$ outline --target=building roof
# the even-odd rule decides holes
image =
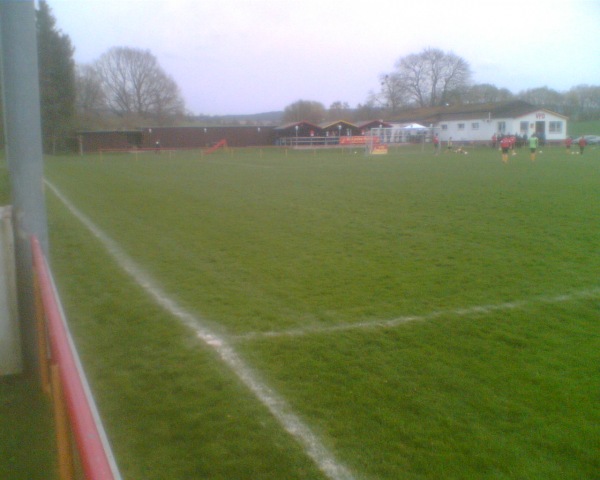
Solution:
[[[356,122],[357,127],[361,129],[363,129],[372,125],[378,125],[376,126],[382,125],[382,127],[388,128],[392,126],[392,124],[388,122],[381,119],[377,119],[379,120],[361,120]]]
[[[474,104],[430,107],[405,110],[394,117],[393,122],[415,122],[427,125],[445,120],[456,120],[478,118],[484,118],[488,119],[497,118],[516,118],[533,112],[542,110],[552,114],[566,118],[562,115],[520,100],[496,103]]]
[[[296,126],[303,126],[301,125],[307,126],[318,129],[322,127],[319,127],[319,126],[307,121],[300,121],[296,122],[293,122],[282,125],[279,126],[274,129],[277,130],[285,130],[293,128]]]
[[[334,121],[329,121],[318,124],[320,128],[325,129],[335,126],[337,129],[337,125],[346,125],[349,127],[356,128],[358,127],[354,124],[348,121],[344,120],[338,120]]]

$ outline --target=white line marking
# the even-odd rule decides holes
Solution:
[[[528,300],[522,300],[497,304],[475,306],[448,310],[435,311],[424,315],[406,316],[385,320],[376,320],[353,323],[347,323],[328,326],[316,326],[278,331],[252,332],[232,337],[232,340],[241,341],[258,339],[262,338],[291,337],[338,332],[342,331],[387,328],[392,328],[405,323],[431,320],[444,316],[453,316],[460,317],[482,315],[498,311],[505,311],[518,309],[535,304],[551,304],[565,302],[581,298],[594,298],[600,296],[600,287],[591,289],[549,297],[539,297]]]
[[[257,376],[228,343],[225,338],[207,329],[200,318],[188,312],[167,296],[160,286],[120,248],[118,244],[97,227],[90,219],[81,212],[50,182],[44,181],[48,186],[73,215],[87,227],[90,231],[104,246],[122,268],[155,299],[158,304],[194,331],[199,338],[216,351],[223,361],[280,423],[286,431],[302,445],[306,453],[326,476],[333,480],[352,480],[354,477],[348,469],[340,463],[303,421],[293,412],[282,397]]]

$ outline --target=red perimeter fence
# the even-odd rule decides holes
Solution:
[[[40,367],[42,383],[45,392],[51,396],[54,410],[59,461],[59,474],[61,480],[69,480],[81,477],[81,472],[86,480],[120,480],[121,477],[115,462],[69,331],[47,262],[37,238],[31,237],[35,288],[38,338],[40,355]]]

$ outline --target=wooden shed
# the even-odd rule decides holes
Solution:
[[[325,136],[356,136],[361,135],[361,132],[357,125],[344,120],[339,120],[332,122],[326,122],[319,125],[323,131]]]
[[[323,130],[317,125],[307,121],[302,121],[298,122],[294,122],[282,125],[275,128],[276,138],[278,139],[287,138],[320,137],[324,135]]]

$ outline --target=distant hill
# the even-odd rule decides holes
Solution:
[[[245,124],[278,125],[282,123],[284,112],[282,111],[271,111],[273,112],[256,113],[258,114],[222,115],[221,116],[215,115],[198,115],[193,117],[194,121],[211,124]]]

